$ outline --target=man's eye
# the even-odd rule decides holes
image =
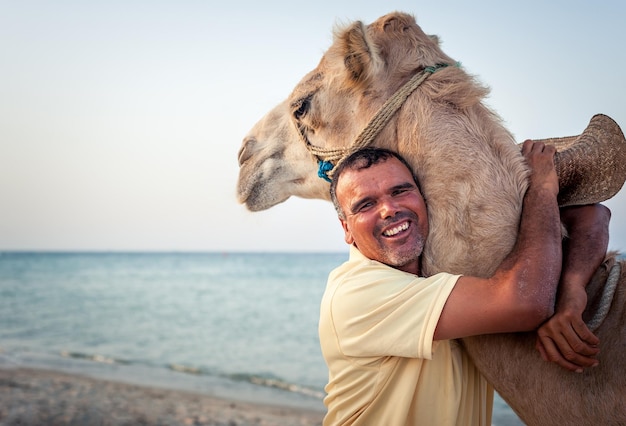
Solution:
[[[373,206],[373,202],[368,202],[360,204],[357,208],[356,211],[357,212],[362,212],[366,211],[372,207]]]
[[[417,188],[416,187],[408,186],[405,186],[401,187],[395,188],[393,192],[392,193],[393,196],[396,196],[405,194],[413,192],[415,192]]]

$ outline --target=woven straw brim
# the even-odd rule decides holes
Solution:
[[[594,115],[585,130],[578,136],[544,139],[538,141],[557,146],[555,162],[560,188],[558,198],[559,206],[592,204],[604,201],[614,196],[622,187],[626,178],[626,140],[622,131],[617,123],[608,116],[601,114]]]

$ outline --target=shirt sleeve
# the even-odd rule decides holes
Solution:
[[[344,276],[331,301],[331,314],[340,349],[346,356],[357,357],[370,357],[393,356],[432,359],[434,332],[445,303],[459,276],[443,273],[427,278],[422,278],[373,262],[367,262],[354,273]]]

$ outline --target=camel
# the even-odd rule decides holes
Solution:
[[[409,160],[418,178],[429,209],[430,233],[423,256],[423,270],[429,274],[441,271],[486,276],[494,270],[511,249],[515,241],[528,172],[518,146],[498,115],[484,105],[483,100],[489,90],[443,52],[436,36],[426,35],[410,15],[397,12],[382,17],[368,25],[358,21],[335,30],[334,41],[317,66],[298,83],[291,95],[260,120],[244,139],[239,155],[240,171],[237,190],[239,201],[252,211],[265,210],[294,196],[329,200],[327,177],[329,164],[340,160],[350,151],[367,144],[396,150]],[[529,425],[626,424],[626,263],[610,253],[587,288],[589,302],[584,317],[601,341],[600,365],[578,375],[542,360],[534,347],[535,333],[496,334],[462,339],[462,344],[483,374],[522,420]],[[593,116],[589,126],[604,129],[624,139],[618,125],[605,115]],[[558,145],[571,143],[576,137],[545,140]],[[560,205],[575,204],[582,201],[559,196]],[[606,287],[612,287],[612,299],[603,299]],[[615,156],[618,165],[626,162],[625,153]],[[623,183],[623,176],[608,197],[618,191]],[[403,92],[408,80],[414,86]],[[557,164],[560,182],[564,173]],[[574,178],[570,185],[584,185]],[[598,202],[604,199],[589,199],[582,202]]]

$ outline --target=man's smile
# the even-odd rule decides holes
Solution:
[[[408,229],[410,225],[408,221],[405,221],[405,222],[384,231],[383,234],[386,237],[392,237],[397,235],[407,230],[409,230]]]

